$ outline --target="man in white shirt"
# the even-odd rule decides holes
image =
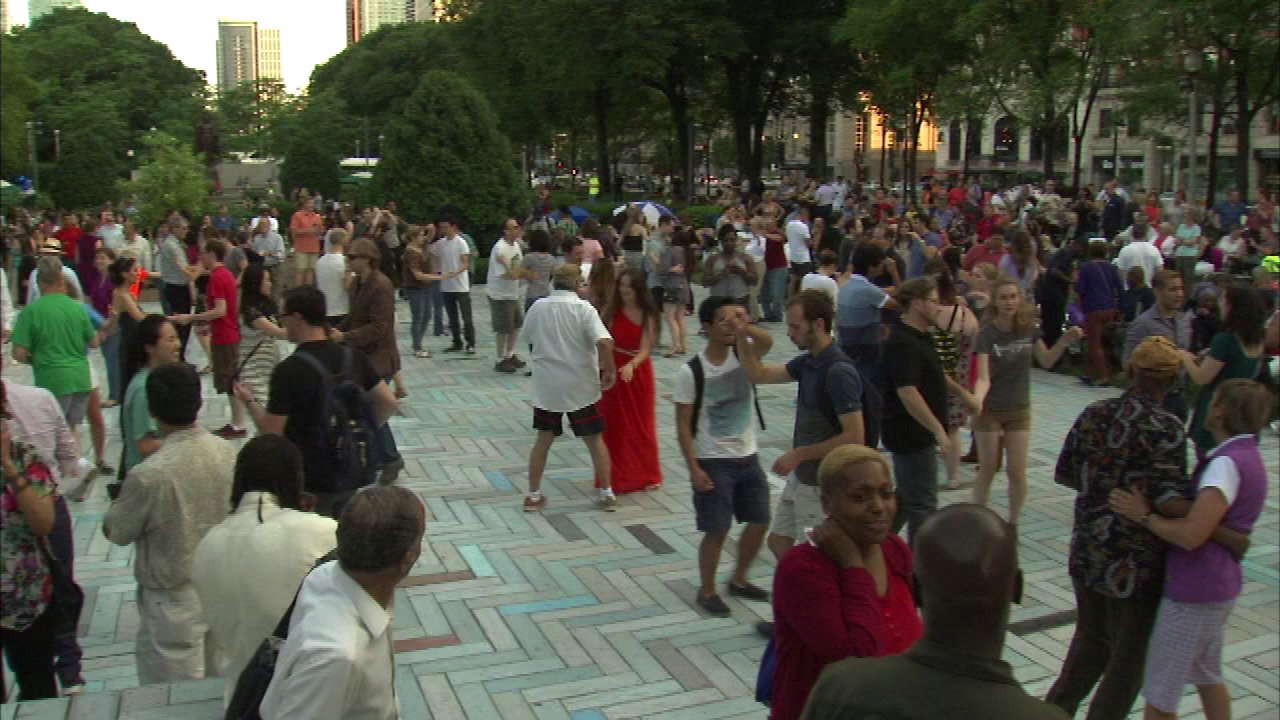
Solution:
[[[337,327],[349,315],[350,301],[350,288],[355,274],[348,268],[345,250],[348,240],[346,230],[336,229],[329,234],[330,249],[316,261],[315,270],[316,287],[323,293],[326,306],[325,310],[327,321],[331,327]]]
[[[833,205],[837,192],[835,185],[828,180],[821,183],[814,193],[814,202],[816,206],[813,213],[813,217],[821,217],[829,220]]]
[[[790,295],[797,294],[802,277],[813,271],[813,266],[811,250],[813,245],[809,224],[810,214],[807,207],[801,206],[786,226],[787,246],[791,270]]]
[[[726,586],[728,594],[757,601],[767,601],[770,593],[747,580],[747,573],[764,540],[770,521],[769,486],[757,457],[755,398],[750,379],[738,360],[735,346],[738,336],[744,332],[749,319],[745,308],[730,298],[706,298],[699,308],[699,317],[708,336],[707,348],[679,369],[673,395],[677,416],[677,438],[693,483],[696,529],[704,534],[697,554],[701,584],[695,602],[713,616],[728,617],[731,611],[716,592],[715,582],[721,551],[734,519],[746,524],[739,541],[734,572]],[[767,353],[772,342],[766,335],[761,337],[760,355]]]
[[[1126,276],[1130,268],[1138,266],[1143,269],[1145,282],[1150,284],[1155,276],[1155,273],[1163,267],[1164,261],[1163,255],[1153,242],[1154,236],[1149,226],[1145,225],[1140,226],[1135,224],[1131,229],[1132,233],[1131,240],[1119,252],[1114,262],[1117,266],[1122,277]]]
[[[314,569],[302,583],[289,625],[289,636],[281,647],[272,681],[259,708],[263,720],[393,720],[400,716],[395,690],[392,632],[392,605],[396,586],[408,574],[419,557],[425,528],[425,509],[419,497],[403,487],[373,486],[361,490],[346,504],[337,527],[337,560]]]
[[[496,337],[496,349],[498,360],[494,368],[497,372],[512,373],[528,364],[515,355],[515,338],[523,324],[523,300],[525,293],[524,284],[521,280],[522,254],[520,241],[522,228],[516,219],[508,218],[504,225],[503,235],[493,246],[488,266],[486,287],[489,300],[492,324]]]
[[[114,214],[112,210],[104,210],[101,214],[101,221],[97,233],[102,240],[104,246],[118,253],[124,241],[124,231],[123,226],[116,222]]]
[[[601,485],[598,501],[606,511],[617,511],[618,503],[612,489],[610,457],[603,441],[604,420],[595,406],[602,393],[612,387],[617,375],[613,360],[613,340],[594,307],[577,295],[581,272],[577,264],[565,264],[554,269],[552,293],[531,306],[517,341],[518,346],[529,347],[533,371],[533,424],[538,433],[530,453],[529,466],[529,492],[523,504],[525,512],[537,512],[546,506],[546,497],[539,492],[547,457],[555,438],[563,433],[562,415],[567,414],[575,436],[582,438],[590,453],[595,473]]]
[[[450,218],[441,218],[436,222],[441,238],[437,241],[434,252],[439,262],[437,270],[446,277],[440,283],[453,341],[451,346],[445,349],[445,353],[456,353],[464,350],[469,355],[475,354],[475,331],[473,325],[469,278],[470,248],[465,239],[459,234],[456,222]]]

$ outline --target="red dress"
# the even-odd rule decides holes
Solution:
[[[612,471],[612,486],[616,494],[634,492],[661,485],[662,477],[659,461],[655,412],[656,397],[652,360],[647,359],[635,369],[631,382],[624,382],[620,374],[612,388],[603,394],[597,406],[605,421],[604,441],[610,456]],[[642,343],[643,329],[629,318],[620,308],[615,314],[609,328],[614,340],[614,361],[617,369],[631,361]]]

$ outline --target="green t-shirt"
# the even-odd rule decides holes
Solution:
[[[133,467],[141,463],[143,459],[137,448],[137,441],[149,432],[157,431],[157,427],[149,411],[146,383],[151,369],[144,367],[137,372],[131,380],[124,398],[122,414],[122,437],[124,449],[122,466],[125,474]]]
[[[81,304],[63,293],[52,293],[43,295],[16,316],[11,342],[30,351],[35,385],[46,389],[56,396],[90,392],[92,388],[87,352],[95,333],[87,313]]]

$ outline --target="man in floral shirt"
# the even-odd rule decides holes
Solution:
[[[1113,488],[1131,488],[1143,493],[1162,516],[1181,517],[1189,510],[1193,489],[1186,472],[1186,432],[1180,420],[1160,405],[1180,370],[1179,349],[1165,337],[1149,336],[1131,353],[1129,369],[1135,383],[1124,395],[1090,404],[1079,416],[1066,439],[1055,470],[1056,482],[1077,491],[1069,564],[1077,605],[1077,626],[1060,675],[1045,699],[1074,716],[1078,706],[1097,683],[1088,718],[1127,717],[1141,686],[1147,646],[1162,591],[1166,545],[1142,524],[1127,523],[1109,508],[1108,497]],[[1245,537],[1220,527],[1212,537],[1240,554],[1248,544]]]

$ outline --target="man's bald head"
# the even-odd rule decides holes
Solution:
[[[949,605],[960,604],[970,608],[989,607],[1006,612],[1019,584],[1016,535],[1012,527],[987,508],[972,504],[956,504],[935,512],[926,519],[913,539],[914,572],[922,594],[929,600],[924,603],[926,616]]]

